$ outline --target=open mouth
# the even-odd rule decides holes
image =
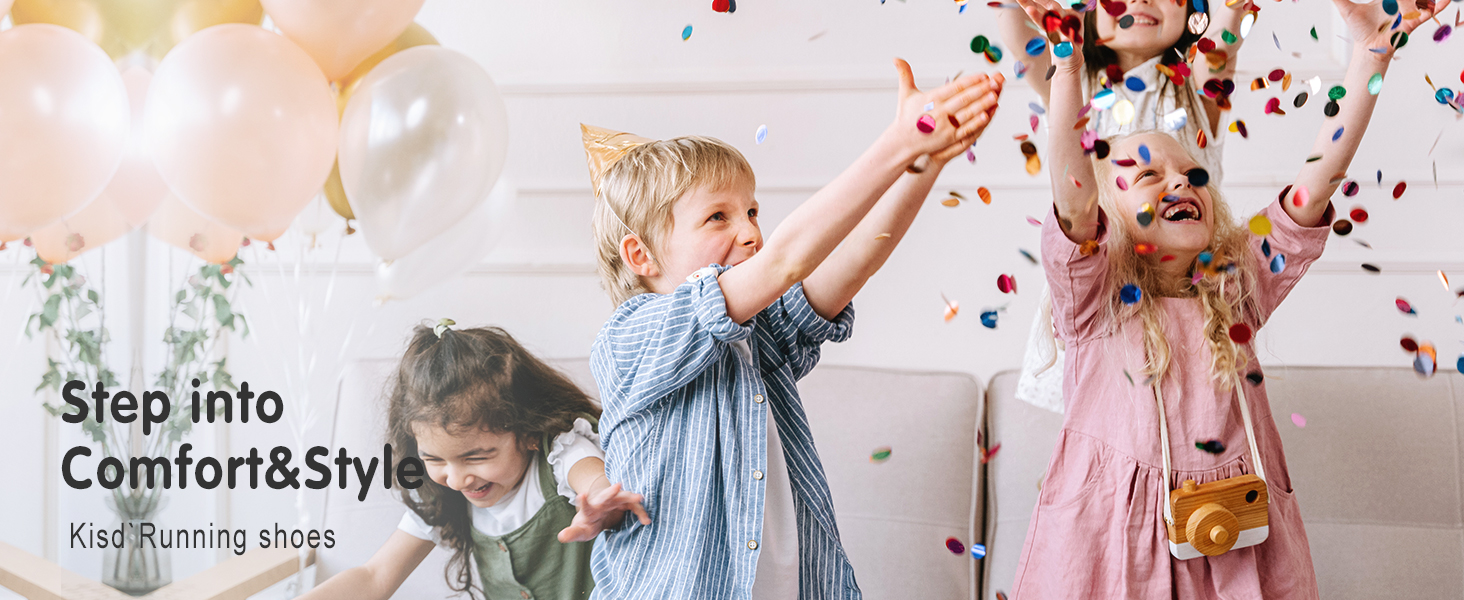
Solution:
[[[1165,221],[1174,222],[1178,222],[1193,221],[1198,222],[1202,220],[1202,212],[1197,201],[1185,198],[1180,198],[1175,200],[1163,211],[1161,216]],[[1172,197],[1166,197],[1167,200]]]
[[[479,487],[467,490],[462,490],[462,493],[467,497],[471,499],[480,499],[486,496],[491,489],[493,485],[492,483],[487,483]]]
[[[1158,20],[1151,16],[1140,13],[1129,13],[1133,17],[1132,26],[1154,26],[1159,24]]]

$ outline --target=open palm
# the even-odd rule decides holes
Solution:
[[[1347,25],[1349,31],[1357,44],[1361,44],[1368,49],[1378,49],[1390,54],[1406,41],[1401,35],[1395,42],[1396,34],[1411,35],[1414,30],[1446,7],[1448,3],[1437,0],[1398,0],[1394,14],[1389,14],[1384,6],[1384,0],[1374,0],[1361,4],[1346,0],[1333,0]]]

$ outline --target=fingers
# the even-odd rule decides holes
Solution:
[[[629,507],[634,514],[636,514],[639,520],[642,525],[649,525],[651,521],[648,513],[640,501],[638,501]]]
[[[894,64],[899,80],[899,92],[901,99],[916,91],[913,77],[913,73],[909,64],[905,60],[898,58],[894,58]]]
[[[967,90],[971,89],[988,81],[990,77],[984,73],[973,73],[956,79],[943,85],[927,94],[927,96],[931,102],[940,103]]]
[[[989,96],[993,96],[992,92],[996,89],[996,85],[990,82],[985,82],[964,90],[959,94],[943,102],[941,108],[950,113],[959,115],[960,110],[969,105],[985,100]]]

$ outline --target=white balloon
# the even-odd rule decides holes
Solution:
[[[334,225],[340,222],[340,218],[332,209],[323,193],[317,195],[295,219],[294,226],[303,234],[309,236],[317,236],[327,231]]]
[[[517,193],[513,185],[505,179],[500,179],[486,199],[480,202],[448,229],[402,258],[380,264],[377,271],[378,288],[377,303],[409,298],[427,288],[463,273],[487,256],[500,242],[507,225],[514,217]]]
[[[488,74],[471,58],[440,46],[419,46],[393,54],[370,71],[350,98],[340,123],[339,162],[342,184],[369,248],[385,261],[401,258],[459,221],[490,192],[503,167],[508,147],[508,122],[504,104]]]

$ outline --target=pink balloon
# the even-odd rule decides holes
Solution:
[[[358,64],[400,36],[412,22],[425,0],[260,0],[266,12],[277,27],[311,56],[329,79],[336,80],[349,74]]]
[[[127,93],[121,78],[108,55],[82,35],[64,27],[46,24],[27,24],[0,33],[0,183],[0,241],[13,241],[76,212],[98,195],[112,177],[121,159],[129,130]]]
[[[308,55],[284,38],[253,25],[225,24],[199,31],[169,52],[156,71],[147,98],[145,126],[154,164],[172,191],[194,211],[258,240],[269,241],[279,236],[322,187],[334,164],[338,126],[336,105],[328,83]]]
[[[77,213],[58,222],[31,233],[29,237],[39,257],[49,263],[58,264],[66,262],[86,252],[100,247],[123,236],[132,229],[116,202],[104,195],[93,201]]]
[[[169,193],[168,186],[157,170],[143,143],[145,135],[145,107],[148,88],[153,77],[151,73],[140,67],[132,67],[122,74],[131,107],[131,133],[123,159],[115,175],[101,195],[105,198],[109,198],[132,228],[141,226]]]
[[[242,233],[219,224],[200,215],[185,205],[175,196],[169,195],[160,205],[147,224],[148,233],[162,241],[191,253],[211,263],[223,263],[233,259],[245,237]]]

